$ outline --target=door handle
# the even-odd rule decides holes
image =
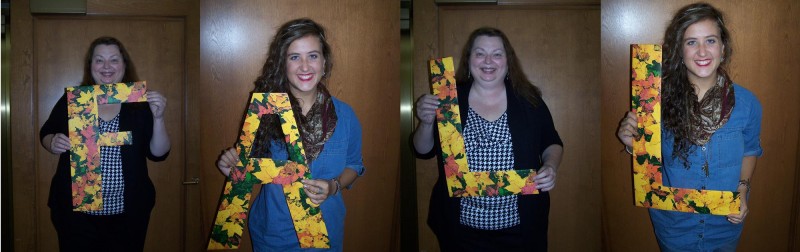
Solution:
[[[194,177],[189,181],[185,181],[181,183],[184,185],[194,185],[199,184],[200,180],[198,177]]]

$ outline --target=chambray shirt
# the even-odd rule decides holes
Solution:
[[[713,190],[736,191],[740,177],[743,158],[749,156],[761,156],[760,136],[762,111],[760,103],[752,93],[744,88],[734,84],[735,105],[728,122],[714,133],[709,141],[704,147],[696,146],[689,151],[689,169],[685,167],[682,161],[672,157],[674,140],[672,132],[662,129],[662,152],[664,163],[662,171],[663,184],[674,187]],[[686,213],[681,212],[650,209],[650,215],[661,251],[735,251],[744,224],[733,224],[727,221],[726,216]],[[707,157],[709,167],[709,176],[701,169]]]
[[[250,214],[249,228],[254,251],[297,251],[301,250],[285,198],[282,186],[275,184],[265,184],[254,202]],[[331,179],[337,177],[347,168],[355,170],[360,177],[365,169],[363,165],[361,149],[362,145],[361,136],[362,132],[360,124],[354,112],[350,106],[332,97],[338,120],[332,135],[325,144],[317,159],[312,162],[310,168],[312,177],[316,179]],[[344,231],[345,206],[340,192],[335,195],[328,197],[320,206],[327,229],[331,247],[330,251],[342,251]],[[288,154],[284,144],[272,141],[270,148],[274,160],[288,160]],[[302,251],[322,251],[319,249],[302,249]]]

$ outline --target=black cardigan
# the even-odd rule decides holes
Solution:
[[[155,204],[155,188],[148,175],[147,163],[146,158],[155,161],[162,161],[168,156],[169,152],[159,157],[153,156],[150,151],[150,141],[153,129],[153,117],[147,102],[138,103],[123,103],[119,115],[119,131],[131,131],[133,138],[133,144],[120,146],[124,180],[124,200],[126,212],[149,212]],[[50,193],[47,205],[54,211],[72,211],[72,204],[69,150],[60,155],[56,172],[51,182]],[[49,134],[61,133],[68,136],[68,119],[66,94],[59,99],[49,117],[40,130],[40,139]]]
[[[539,170],[542,164],[541,156],[544,150],[551,145],[555,144],[564,146],[554,126],[551,114],[543,100],[539,99],[536,107],[522,97],[517,95],[508,82],[506,86],[507,102],[507,113],[510,132],[512,137],[515,169],[532,169]],[[433,189],[431,197],[428,218],[428,224],[438,236],[447,235],[453,233],[452,229],[460,227],[459,215],[460,211],[460,197],[449,197],[447,189],[443,164],[440,153],[441,149],[438,134],[438,130],[434,129],[435,144],[431,151],[423,154],[417,152],[417,158],[429,159],[436,156],[438,160],[438,166],[439,176]],[[549,213],[549,193],[541,191],[539,195],[521,195],[518,199],[518,206],[521,231],[527,234],[544,236],[546,242],[547,226],[547,217]],[[467,118],[468,101],[471,84],[457,86],[457,90],[462,128],[466,128]]]

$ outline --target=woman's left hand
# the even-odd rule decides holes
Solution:
[[[163,117],[165,108],[167,104],[167,101],[165,97],[159,93],[155,91],[149,90],[146,94],[150,109],[151,109],[154,119],[162,119]]]
[[[555,185],[556,181],[556,172],[554,168],[550,166],[544,166],[534,178],[535,183],[538,190],[543,191],[549,191],[553,189]]]
[[[733,214],[727,215],[727,220],[732,223],[735,224],[741,224],[749,212],[749,209],[748,209],[746,197],[741,197],[740,213],[738,214]]]
[[[331,187],[331,180],[313,179],[303,179],[302,182],[304,186],[304,191],[309,197],[312,203],[319,205],[323,202],[329,197],[332,192],[332,189],[336,190]]]

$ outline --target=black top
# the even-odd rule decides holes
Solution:
[[[517,170],[532,169],[539,170],[543,163],[541,157],[544,150],[551,145],[555,144],[564,146],[554,126],[550,112],[543,100],[539,99],[538,106],[534,106],[524,98],[516,94],[510,84],[506,82],[507,110],[509,128],[513,142],[514,166]],[[428,224],[437,235],[441,243],[444,236],[461,232],[453,229],[462,229],[467,226],[460,225],[459,219],[460,203],[460,197],[449,197],[447,189],[439,139],[438,130],[434,129],[434,146],[429,153],[417,153],[418,158],[428,159],[436,156],[438,160],[438,166],[439,176],[433,189],[429,206]],[[541,192],[537,195],[519,195],[518,201],[520,224],[517,230],[528,237],[542,237],[546,247],[547,221],[549,210],[549,192]],[[468,101],[471,84],[457,86],[461,120],[463,128],[466,128]]]
[[[146,158],[155,161],[165,160],[169,152],[159,157],[153,156],[149,148],[153,129],[153,116],[148,104],[144,102],[137,103],[122,103],[119,115],[119,131],[131,131],[133,144],[121,146],[122,167],[125,187],[124,192],[125,212],[131,212],[150,211],[155,203],[155,188],[148,175],[147,163]],[[60,155],[56,172],[51,183],[48,205],[52,210],[67,211],[72,211],[72,204],[69,150]],[[49,134],[61,133],[68,136],[68,115],[66,94],[59,99],[49,117],[40,130],[40,139]]]

